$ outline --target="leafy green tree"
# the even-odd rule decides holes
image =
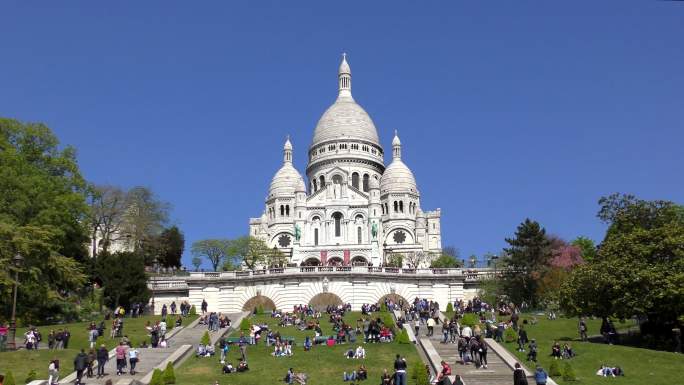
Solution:
[[[122,229],[126,211],[126,193],[120,188],[115,186],[101,185],[90,185],[88,189],[89,217],[90,238],[93,258],[96,258],[100,248],[106,253],[113,242],[125,239]]]
[[[81,288],[86,281],[84,262],[88,260],[86,246],[88,242],[86,190],[86,183],[80,173],[76,160],[75,150],[71,147],[59,148],[59,142],[47,126],[40,124],[22,123],[15,120],[0,118],[0,266],[12,266],[11,259],[19,252],[25,259],[20,278],[21,288],[18,293],[17,311],[25,322],[39,321],[47,315],[60,317],[68,295]],[[12,300],[11,292],[14,284],[14,270],[3,267],[0,271],[0,306],[3,314],[9,314]]]
[[[253,270],[264,264],[271,266],[282,265],[287,259],[279,250],[270,248],[263,240],[249,236],[244,236],[231,241],[228,256],[238,265],[244,264],[248,269]]]
[[[395,267],[400,268],[403,266],[403,262],[404,256],[400,253],[390,253],[388,257],[386,257],[385,266],[390,267]]]
[[[193,256],[191,263],[195,267],[195,271],[198,271],[202,263],[202,258],[198,256]]]
[[[205,346],[210,344],[211,342],[210,337],[208,331],[205,331],[205,332],[201,338],[200,344],[205,345]]]
[[[478,296],[486,303],[495,306],[497,305],[499,297],[503,295],[502,284],[500,280],[496,278],[488,278],[480,281],[480,284],[478,288]]]
[[[539,304],[537,289],[540,279],[547,268],[551,255],[550,242],[546,235],[546,231],[538,222],[527,219],[518,226],[514,238],[507,238],[506,241],[511,247],[504,249],[507,257],[503,261],[507,270],[503,280],[504,290],[514,303],[519,304],[525,301],[534,308]]]
[[[456,268],[461,267],[461,263],[456,257],[442,253],[439,257],[433,260],[430,265],[431,268]]]
[[[170,204],[159,199],[152,190],[146,187],[137,186],[129,190],[126,195],[126,212],[122,231],[130,238],[134,251],[145,256],[146,265],[150,265],[154,263],[159,249],[158,244],[159,237],[168,221],[168,217],[170,208]]]
[[[597,254],[597,249],[594,241],[587,237],[579,236],[571,242],[571,245],[578,247],[580,250],[581,257],[586,261],[590,261],[594,260]]]
[[[644,201],[629,195],[614,194],[599,200],[601,206],[598,216],[609,225],[605,237],[600,246],[596,258],[572,271],[561,287],[561,308],[570,315],[591,315],[606,317],[628,318],[634,316],[646,317],[650,322],[641,326],[644,333],[644,325],[658,325],[652,329],[656,333],[668,330],[684,312],[684,208],[668,201]]]
[[[184,235],[177,226],[174,225],[169,228],[164,229],[159,237],[159,261],[163,267],[175,267],[179,268],[181,265],[181,260],[185,245]]]
[[[230,252],[231,242],[227,239],[205,239],[193,243],[191,249],[192,254],[196,257],[204,257],[208,259],[212,266],[214,271],[218,271],[218,267]]]
[[[121,305],[128,309],[132,303],[147,303],[150,297],[150,292],[147,286],[147,276],[145,272],[144,257],[134,252],[119,252],[113,254],[105,253],[101,253],[96,263],[96,276],[101,281],[104,288],[104,298],[106,305],[111,308]]]

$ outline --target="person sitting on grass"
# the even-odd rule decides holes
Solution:
[[[282,344],[279,342],[277,342],[274,347],[274,351],[272,354],[272,356],[277,357],[283,356],[284,354],[284,350]]]
[[[566,343],[565,343],[563,347],[563,350],[562,355],[564,359],[569,359],[575,356],[575,354],[570,344]]]
[[[381,384],[379,385],[391,385],[393,377],[388,373],[387,369],[385,369],[384,368],[383,373],[381,376]]]
[[[364,365],[360,365],[359,369],[356,373],[356,377],[357,381],[363,381],[367,379],[367,370]]]
[[[390,342],[393,340],[393,336],[392,333],[389,328],[385,327],[382,327],[380,331],[380,342]]]
[[[357,379],[357,375],[356,371],[346,372],[347,371],[343,372],[343,381],[345,382],[350,381],[352,382],[356,380]]]
[[[356,349],[355,353],[354,354],[354,358],[359,359],[365,359],[366,357],[366,353],[365,349],[361,346],[359,345]]]
[[[620,367],[611,367],[603,365],[602,365],[600,369],[597,371],[596,375],[605,377],[609,377],[624,376],[624,373]]]
[[[249,368],[247,363],[245,360],[241,360],[239,363],[237,368],[236,371],[242,373],[240,372],[245,372],[249,370]]]
[[[292,348],[292,342],[288,340],[289,341],[285,341],[283,348],[283,352],[285,356],[291,356],[293,355]]]
[[[561,353],[561,349],[560,344],[556,341],[554,341],[554,343],[552,346],[551,356],[555,358],[553,359],[557,359],[561,358],[562,359]]]
[[[232,373],[236,371],[231,362],[227,362],[222,368],[223,375],[224,374],[228,374]]]
[[[527,361],[530,361],[537,362],[537,345],[535,339],[531,339],[528,347],[529,351],[527,355]]]
[[[312,345],[311,338],[308,336],[306,336],[304,343],[304,351],[308,351],[311,350]]]
[[[288,384],[292,384],[294,380],[294,376],[295,374],[293,368],[289,368],[285,376],[284,381]]]
[[[350,348],[345,352],[345,356],[348,360],[349,359],[355,358],[355,350]]]

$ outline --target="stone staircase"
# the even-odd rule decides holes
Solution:
[[[515,358],[500,345],[491,339],[484,339],[489,346],[487,358],[487,370],[482,367],[476,368],[474,364],[462,365],[459,358],[457,344],[451,343],[443,343],[442,324],[435,326],[433,335],[428,337],[426,325],[422,325],[420,329],[420,335],[416,336],[419,345],[423,350],[435,372],[441,370],[440,362],[444,359],[452,368],[452,380],[455,375],[460,375],[466,385],[510,385],[513,380],[513,366],[516,362]],[[530,384],[535,382],[529,371],[525,370]],[[440,319],[445,319],[444,315],[440,313]]]
[[[135,375],[125,374],[121,376],[116,376],[116,360],[113,356],[114,350],[110,351],[110,358],[105,367],[106,376],[99,379],[94,377],[89,379],[84,377],[84,382],[89,385],[93,384],[104,385],[109,378],[116,384],[148,384],[155,368],[164,369],[169,361],[175,365],[194,352],[194,346],[198,344],[201,338],[207,329],[206,325],[199,325],[197,320],[187,326],[176,331],[168,337],[168,345],[167,349],[155,348],[138,349],[140,353],[140,360],[137,365]],[[216,332],[210,332],[211,343],[216,343],[218,339],[239,326],[240,321],[250,313],[247,312],[226,314],[232,321],[233,327],[221,329]],[[76,373],[74,372],[59,381],[60,384],[70,384],[76,382]],[[98,369],[94,369],[95,374]]]

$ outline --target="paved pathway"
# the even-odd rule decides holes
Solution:
[[[100,379],[92,378],[88,379],[84,378],[86,384],[93,384],[104,385],[107,379],[111,379],[115,384],[119,381],[124,379],[129,383],[134,380],[140,381],[157,366],[163,363],[177,351],[187,345],[193,346],[192,351],[194,351],[194,346],[198,344],[207,329],[206,325],[199,325],[196,321],[182,329],[168,339],[169,346],[165,349],[155,348],[138,349],[140,353],[140,362],[136,365],[136,375],[127,374],[120,376],[116,376],[116,358],[110,358],[105,367],[106,376]],[[221,337],[230,331],[232,328],[224,328],[216,332],[210,332],[211,342],[216,342]],[[237,328],[241,319],[246,313],[234,313],[226,315],[233,321],[232,325]],[[71,373],[69,376],[60,381],[61,384],[75,383],[75,373]]]

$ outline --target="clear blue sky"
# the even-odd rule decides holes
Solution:
[[[247,234],[249,217],[261,215],[269,181],[281,164],[283,140],[290,133],[294,146],[295,164],[303,174],[306,154],[317,119],[336,97],[336,72],[342,51],[348,52],[353,73],[354,97],[374,118],[387,153],[394,128],[399,130],[404,148],[404,160],[416,174],[424,209],[442,208],[443,244],[459,247],[462,256],[499,251],[520,222],[528,216],[567,240],[583,234],[599,241],[605,229],[596,217],[598,197],[614,192],[629,192],[648,199],[684,200],[684,1],[493,1],[443,2],[310,1],[269,2],[75,1],[68,2],[4,1],[0,7],[0,116],[47,123],[65,144],[75,145],[83,174],[93,182],[125,186],[146,185],[174,206],[172,218],[186,234],[186,250],[195,239],[236,236]]]

